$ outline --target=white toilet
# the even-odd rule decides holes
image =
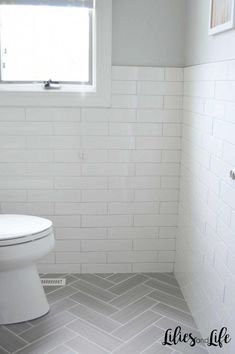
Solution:
[[[33,319],[41,316],[45,314],[49,311],[49,307],[37,270],[36,265],[37,261],[48,254],[54,248],[54,239],[52,223],[50,220],[33,216],[6,214],[0,215],[0,324],[9,324],[21,322]]]

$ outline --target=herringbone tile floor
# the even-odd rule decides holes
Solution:
[[[190,353],[203,354],[208,352],[200,345],[192,348],[187,345],[178,344],[174,346],[164,347],[161,343],[166,329],[181,326],[184,332],[191,332],[201,338],[176,280],[172,274],[156,273],[142,274],[73,274],[43,275],[43,277],[54,277],[66,278],[66,286],[60,287],[44,287],[52,310],[47,315],[32,321],[14,325],[0,326],[0,354],[12,353],[23,354],[73,354],[77,353],[84,354],[136,354],[141,353],[145,354]]]

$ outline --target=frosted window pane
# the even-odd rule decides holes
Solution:
[[[55,81],[84,82],[89,82],[89,68],[90,28],[89,9],[85,8],[73,7],[40,6],[8,5],[2,5],[0,14],[1,18],[1,79],[4,81],[44,81],[51,79]]]

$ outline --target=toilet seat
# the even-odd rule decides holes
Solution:
[[[13,245],[25,243],[34,241],[38,239],[43,238],[49,235],[52,231],[52,222],[49,220],[43,218],[27,215],[6,214],[2,214],[0,217],[0,247]]]

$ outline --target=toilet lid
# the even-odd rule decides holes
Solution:
[[[49,220],[43,218],[27,215],[5,214],[0,214],[0,241],[4,241],[8,240],[21,238],[32,235],[39,234],[51,228],[53,223]]]

